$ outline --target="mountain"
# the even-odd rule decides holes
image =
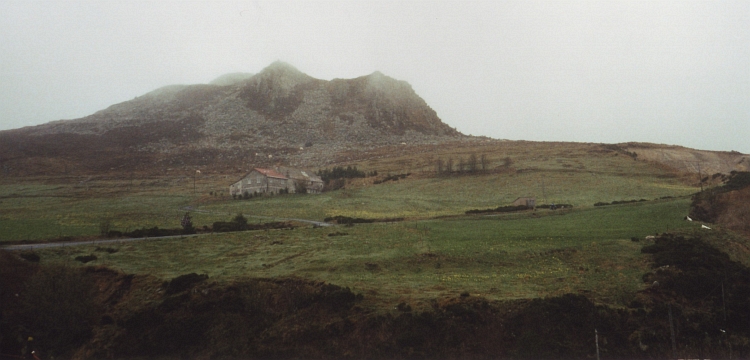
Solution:
[[[148,166],[207,165],[270,162],[296,162],[311,166],[329,162],[333,153],[342,149],[372,147],[405,143],[420,143],[462,138],[462,134],[442,122],[435,112],[414,91],[408,83],[391,78],[379,72],[353,79],[320,80],[309,76],[284,62],[275,62],[257,74],[237,73],[224,75],[208,84],[167,86],[79,119],[57,121],[37,126],[0,132],[0,166],[7,172],[13,169],[27,169],[22,173],[34,173],[44,169],[95,171],[114,169],[144,169]]]

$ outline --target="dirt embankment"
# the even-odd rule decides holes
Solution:
[[[703,177],[712,175],[717,173],[728,174],[734,171],[750,171],[750,155],[744,154],[734,151],[729,152],[698,150],[677,146],[637,143],[619,144],[625,151],[637,154],[638,160],[644,160],[651,161],[663,164],[682,172],[699,174],[697,173],[701,173]]]
[[[750,172],[735,172],[729,177],[728,181],[724,186],[713,188],[695,195],[694,194],[690,215],[694,219],[712,223],[720,224],[729,229],[740,232],[750,237]]]
[[[716,358],[746,358],[750,353],[750,313],[746,305],[750,299],[750,269],[700,239],[664,235],[642,249],[653,257],[653,269],[642,277],[650,287],[636,294],[626,309],[596,305],[582,295],[570,294],[554,298],[495,302],[465,294],[459,297],[433,300],[431,309],[416,311],[408,303],[394,304],[389,308],[375,307],[361,295],[339,286],[295,278],[247,279],[230,284],[213,282],[204,275],[188,274],[164,283],[150,276],[122,274],[102,267],[78,268],[52,268],[23,260],[10,253],[1,252],[0,278],[17,280],[0,282],[3,305],[0,326],[0,352],[15,355],[34,349],[44,358],[98,359],[103,358],[209,359],[333,358],[402,359],[592,358],[596,354],[595,329],[601,356],[610,359],[685,357]],[[670,326],[675,333],[676,354],[672,349]],[[54,286],[42,286],[54,278]]]

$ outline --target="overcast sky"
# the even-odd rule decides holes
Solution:
[[[444,122],[466,134],[516,140],[606,142],[638,141],[681,145],[699,149],[750,152],[750,1],[691,2],[687,1],[539,1],[357,1],[335,2],[293,1],[30,1],[0,0],[0,130],[82,117],[166,85],[206,83],[230,71],[255,73],[279,59],[318,79],[353,78],[377,71],[410,84]]]

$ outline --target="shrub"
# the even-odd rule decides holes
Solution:
[[[115,253],[119,251],[119,249],[106,247],[96,247],[95,251],[102,252],[106,252],[110,254]]]
[[[530,208],[524,205],[517,206],[501,206],[494,209],[486,209],[482,210],[478,209],[474,209],[466,211],[465,214],[469,215],[470,214],[496,213],[514,212],[518,211],[522,211],[530,209]]]
[[[403,218],[389,218],[373,219],[355,218],[339,215],[332,217],[327,217],[323,220],[326,222],[335,222],[338,224],[346,224],[363,223],[386,222],[394,222],[403,221]]]
[[[320,170],[316,173],[326,183],[334,179],[359,178],[363,178],[367,175],[363,172],[358,170],[356,166],[348,166],[345,168],[341,166],[337,166],[332,169],[326,169]]]
[[[406,174],[389,175],[382,180],[378,180],[374,181],[374,184],[379,184],[384,183],[388,181],[397,181],[400,179],[404,179],[411,175],[411,172]]]
[[[195,234],[196,232],[195,228],[193,226],[192,219],[189,214],[189,212],[186,212],[181,221],[181,225],[183,229],[183,233],[186,234]]]
[[[246,229],[248,221],[247,220],[243,215],[242,213],[238,213],[232,220],[232,222],[236,224],[239,229]]]
[[[138,238],[145,237],[159,237],[166,236],[183,235],[183,229],[159,229],[157,226],[152,228],[148,229],[147,228],[137,229],[131,232],[124,233],[125,236]]]
[[[295,192],[298,194],[307,194],[308,190],[306,181],[296,181],[294,182],[295,188]]]
[[[333,191],[344,188],[346,183],[345,179],[332,179],[324,184],[323,192],[324,191],[325,192],[329,191]]]

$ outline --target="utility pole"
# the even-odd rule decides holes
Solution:
[[[699,180],[701,191],[702,193],[703,191],[703,183],[701,167],[701,163],[699,162],[697,163],[699,174]]]
[[[194,189],[194,196],[196,193],[196,180],[197,174],[200,174],[201,173],[200,170],[196,170],[194,173],[194,184],[193,189],[194,187],[193,191]]]
[[[722,295],[722,300],[723,312],[725,325],[726,327],[726,322],[727,318],[726,314],[725,295],[724,287],[724,283],[723,281],[721,285]]]
[[[542,176],[542,183],[543,197],[545,205],[547,203],[546,198],[545,187],[544,180],[544,176]]]

